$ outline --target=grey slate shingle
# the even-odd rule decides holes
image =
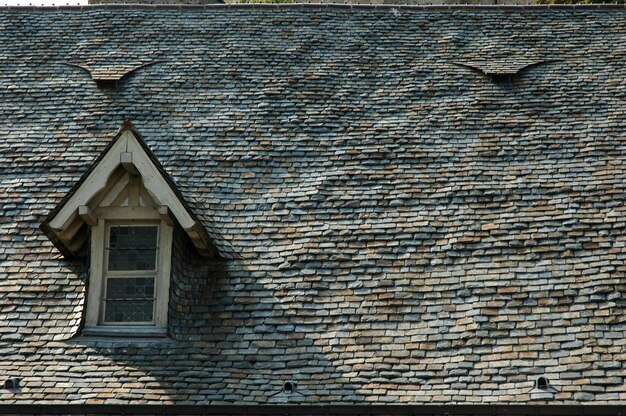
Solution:
[[[275,403],[285,380],[295,380],[307,403],[527,403],[536,376],[545,374],[556,389],[555,403],[624,403],[626,255],[625,186],[626,12],[625,8],[371,8],[279,7],[0,9],[0,373],[22,378],[21,393],[0,391],[2,403]],[[78,336],[85,299],[86,261],[65,261],[37,227],[109,143],[123,119],[131,119],[207,228],[219,234],[223,261],[198,259],[180,231],[176,237],[170,305],[170,342],[162,344],[87,340]],[[457,62],[526,62],[553,61],[521,71],[511,83],[495,82]],[[159,61],[122,78],[114,88],[98,88],[87,72],[66,64],[106,68]]]

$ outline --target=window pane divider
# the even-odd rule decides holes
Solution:
[[[156,270],[150,270],[146,271],[140,270],[142,271],[106,271],[105,276],[109,278],[134,277],[139,277],[154,278],[157,274]]]

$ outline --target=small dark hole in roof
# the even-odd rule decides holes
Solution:
[[[4,388],[7,389],[11,390],[19,388],[18,387],[18,380],[14,378],[10,378],[4,381]]]
[[[539,377],[537,380],[537,388],[542,389],[547,389],[548,387],[548,379],[544,377]]]
[[[113,89],[117,86],[118,82],[117,80],[106,80],[100,79],[102,80],[96,80],[96,83],[99,88],[104,89]]]
[[[295,389],[295,383],[288,381],[286,382],[285,382],[283,387],[283,391],[288,394],[292,393]]]
[[[514,79],[515,74],[506,74],[492,73],[494,74],[489,74],[490,77],[493,82],[498,83],[512,83]]]

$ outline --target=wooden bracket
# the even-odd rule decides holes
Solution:
[[[194,222],[192,226],[184,229],[192,241],[194,245],[200,254],[204,257],[208,257],[213,256],[216,252],[213,246],[210,241],[210,239],[203,227],[198,222]]]
[[[172,226],[174,223],[174,217],[169,207],[165,206],[160,206],[158,210],[159,214],[161,218],[167,225]]]
[[[90,226],[93,226],[97,225],[97,217],[94,213],[89,207],[85,205],[81,205],[78,209],[78,213],[81,218],[82,218],[84,222]]]
[[[138,176],[139,172],[134,164],[133,165],[132,158],[132,153],[128,152],[122,152],[120,155],[120,162],[123,167],[130,175],[134,176]]]

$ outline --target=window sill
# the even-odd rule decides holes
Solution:
[[[83,330],[81,334],[83,336],[107,338],[122,338],[126,339],[131,338],[138,339],[153,338],[167,338],[167,331],[165,327],[145,326],[86,326]]]

